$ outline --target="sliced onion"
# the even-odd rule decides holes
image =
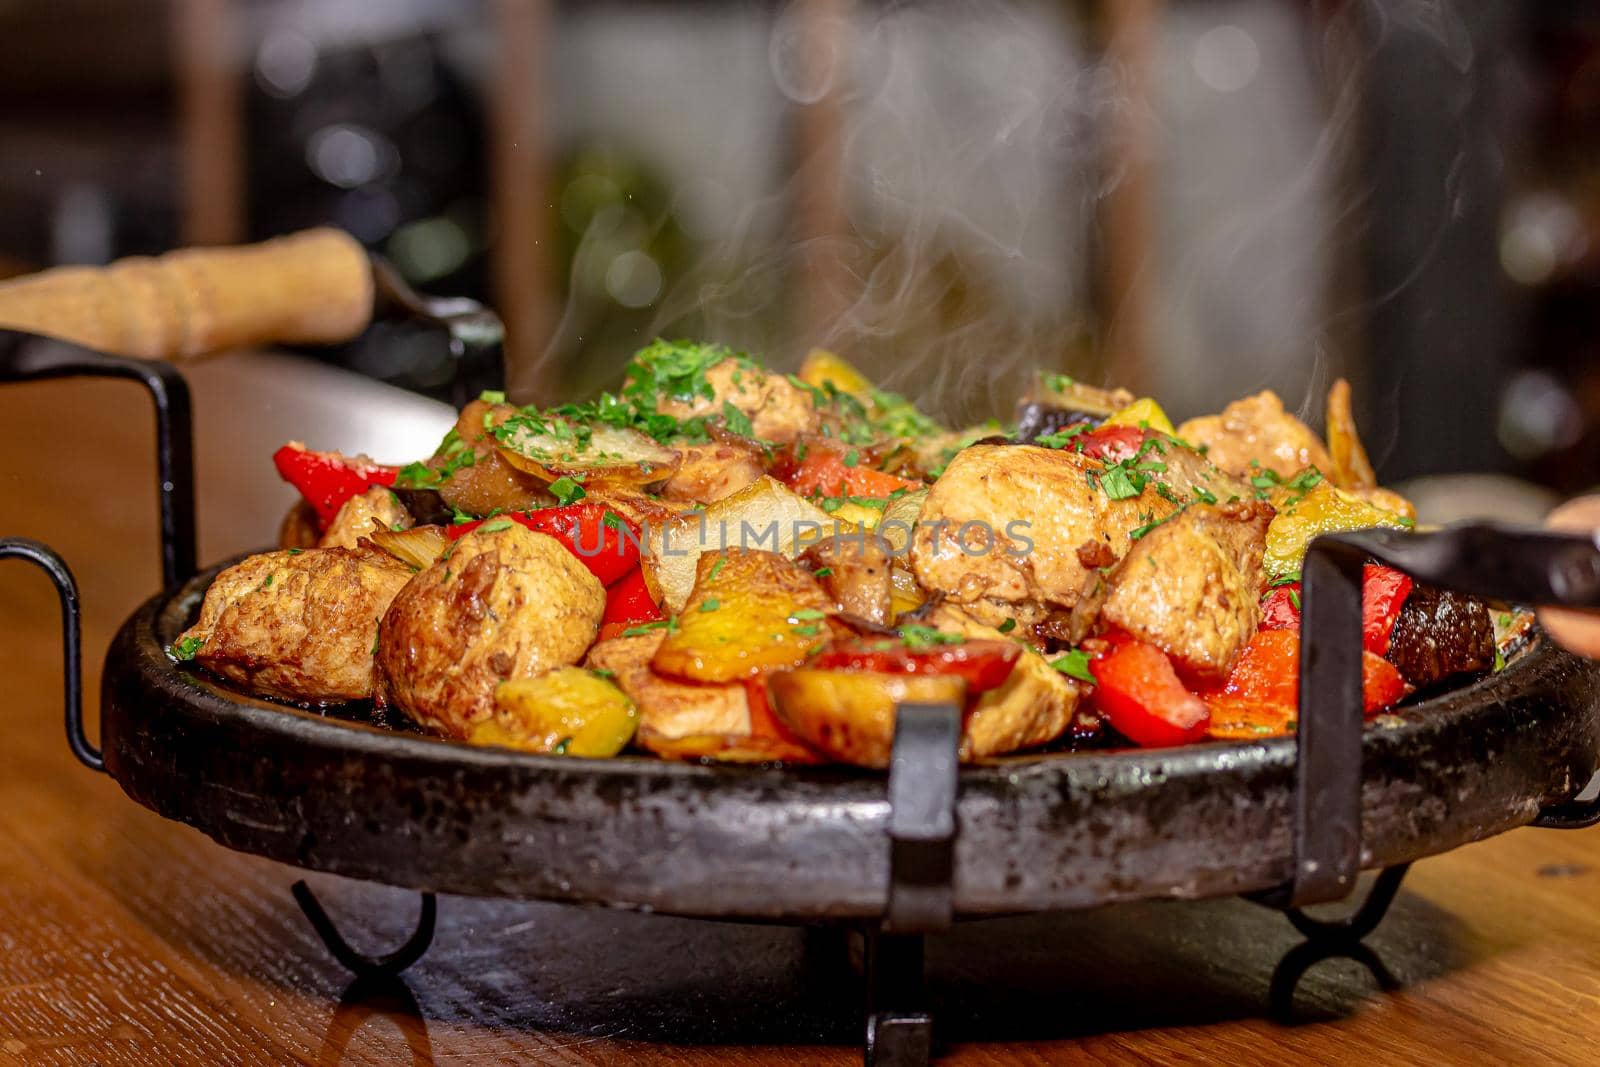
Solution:
[[[379,529],[366,536],[377,546],[400,561],[420,570],[432,565],[450,544],[443,527],[435,525],[423,525],[400,531]]]
[[[588,437],[580,437],[577,424],[560,418],[544,417],[534,422],[506,422],[499,453],[512,467],[552,482],[565,476],[642,485],[667,479],[675,472],[681,460],[680,452],[661,446],[651,438],[634,430],[601,425],[588,426]]]

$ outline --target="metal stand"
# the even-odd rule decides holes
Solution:
[[[865,934],[866,1005],[865,1064],[869,1067],[927,1067],[934,1050],[932,1015],[926,1000],[924,934],[948,928],[953,916],[954,849],[961,721],[959,706],[908,704],[898,708],[887,790],[889,800],[890,882],[882,928]]]
[[[434,936],[437,907],[436,896],[430,892],[421,893],[421,911],[417,926],[409,938],[399,949],[380,957],[374,957],[358,952],[344,939],[306,882],[302,880],[294,883],[291,890],[295,900],[330,953],[359,979],[374,982],[384,979],[393,979],[421,958],[431,945]]]

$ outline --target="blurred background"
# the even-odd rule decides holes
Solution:
[[[1600,483],[1600,9],[1578,2],[1167,0],[652,2],[644,0],[0,0],[0,275],[337,224],[389,259],[419,289],[484,299],[506,318],[512,398],[547,402],[613,383],[630,352],[658,334],[720,340],[790,366],[813,344],[832,347],[952,422],[1003,416],[1035,367],[1155,393],[1179,419],[1269,386],[1316,423],[1332,376],[1352,378],[1369,447],[1386,481],[1466,471],[1507,473],[1565,495]],[[320,358],[424,394],[444,395],[449,368],[441,338],[408,327],[384,326]]]

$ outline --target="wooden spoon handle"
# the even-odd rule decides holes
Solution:
[[[374,284],[366,251],[351,237],[338,230],[323,227],[248,246],[183,249],[154,258],[130,257],[101,268],[62,267],[0,283],[0,326],[65,339],[105,353],[149,359],[188,360],[231,348],[288,343],[332,344],[357,336],[371,320]]]

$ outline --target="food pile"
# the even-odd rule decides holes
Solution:
[[[215,577],[195,622],[170,652],[256,695],[315,706],[367,700],[447,739],[572,756],[610,757],[631,747],[671,759],[887,765],[897,704],[953,701],[964,708],[963,760],[1066,744],[1167,745],[1279,735],[1295,728],[1300,613],[1298,568],[1308,542],[1322,532],[1415,524],[1410,502],[1376,484],[1341,380],[1329,393],[1325,442],[1266,391],[1175,428],[1155,400],[1042,374],[1008,426],[944,428],[831,353],[816,351],[790,376],[718,345],[658,341],[635,355],[618,393],[547,409],[517,406],[490,392],[467,406],[431,458],[399,468],[289,443],[273,459],[303,498],[284,521],[279,550],[249,557]],[[1371,564],[1363,583],[1364,693],[1368,714],[1493,670],[1524,619]]]

